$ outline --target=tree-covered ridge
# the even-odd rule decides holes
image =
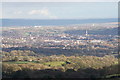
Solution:
[[[92,56],[74,56],[56,55],[47,56],[35,54],[34,52],[30,51],[26,51],[14,50],[16,51],[7,52],[3,52],[3,61],[2,65],[3,69],[3,78],[9,78],[7,77],[14,78],[102,78],[100,77],[108,78],[116,75],[119,74],[118,71],[118,58],[113,57],[115,56],[107,55],[102,57]]]

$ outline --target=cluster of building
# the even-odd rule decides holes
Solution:
[[[2,41],[2,45],[0,46],[4,48],[15,47],[22,47],[26,46],[28,47],[43,48],[55,48],[70,49],[82,49],[87,48],[96,49],[100,48],[102,49],[117,48],[115,47],[119,44],[117,44],[117,40],[116,36],[102,35],[104,36],[98,35],[90,35],[88,31],[86,29],[86,33],[82,35],[76,35],[72,34],[74,35],[66,34],[64,33],[50,36],[48,35],[38,35],[40,34],[36,35],[32,35],[31,33],[27,36],[21,36],[15,35],[17,36],[11,36],[7,37],[3,36]],[[103,39],[101,38],[104,37],[110,37],[110,39]],[[101,39],[99,39],[100,37]]]

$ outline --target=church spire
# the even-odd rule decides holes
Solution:
[[[88,31],[86,29],[86,34],[84,35],[88,36]]]

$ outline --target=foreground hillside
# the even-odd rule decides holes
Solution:
[[[10,60],[7,59],[3,61],[2,65],[3,69],[2,74],[3,72],[3,78],[108,78],[117,77],[119,76],[118,69],[118,58],[116,58],[113,56],[107,55],[103,57],[89,56],[68,56],[60,55],[44,56],[38,57],[34,55],[34,56],[29,55],[31,54],[26,54],[26,56],[19,56],[21,55],[14,56],[12,55],[13,58]]]

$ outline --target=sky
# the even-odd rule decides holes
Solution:
[[[119,0],[0,0],[3,2],[119,2]]]
[[[100,18],[117,18],[118,12],[118,3],[116,2],[71,2],[73,3],[69,2],[3,2],[2,5],[2,7],[0,7],[0,11],[2,8],[2,16],[0,16],[0,18],[15,19],[89,19],[93,18],[91,19]]]

